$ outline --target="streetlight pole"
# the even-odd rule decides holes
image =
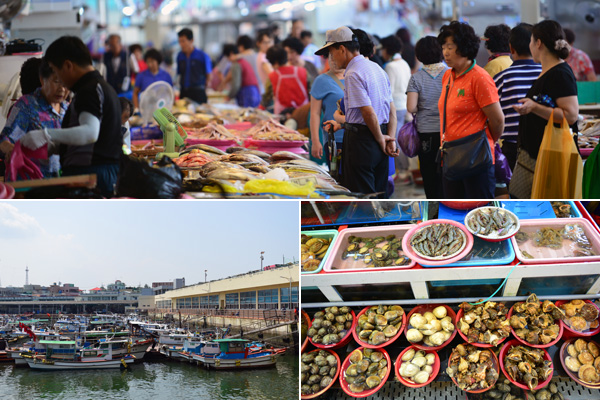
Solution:
[[[207,271],[205,268],[205,283],[207,283]]]
[[[263,270],[263,266],[264,254],[266,252],[262,251],[261,251],[260,255],[261,265],[261,271]]]
[[[289,286],[288,309],[292,309],[291,304],[292,306],[292,293],[291,289],[292,285],[292,279],[291,275],[290,277],[279,276],[284,279],[289,279]]]

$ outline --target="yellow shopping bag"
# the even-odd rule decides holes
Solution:
[[[554,126],[553,110],[545,130],[536,164],[533,181],[532,194],[531,198],[558,199],[578,199],[582,197],[582,186],[583,164],[581,157],[578,152],[567,122],[564,117],[559,129]]]

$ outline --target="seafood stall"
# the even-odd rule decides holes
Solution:
[[[342,399],[364,398],[383,399],[600,399],[600,230],[593,217],[582,202],[424,202],[411,204],[387,202],[383,206],[388,212],[383,216],[375,205],[336,201],[314,203],[304,201],[301,208],[302,233],[301,238],[303,345],[301,360],[301,398]],[[352,213],[358,220],[344,219]]]

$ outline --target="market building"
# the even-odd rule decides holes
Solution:
[[[166,311],[180,311],[184,313],[202,313],[202,311],[219,310],[225,310],[232,315],[241,310],[292,310],[298,307],[299,301],[298,293],[299,283],[299,263],[291,263],[286,265],[279,265],[275,268],[254,271],[222,279],[175,289],[156,296],[154,300],[156,309]]]

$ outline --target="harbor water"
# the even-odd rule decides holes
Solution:
[[[297,355],[288,354],[278,358],[276,368],[233,371],[210,371],[195,365],[171,361],[155,362],[144,362],[132,365],[128,371],[112,370],[66,371],[35,371],[25,367],[15,368],[14,364],[0,364],[0,400],[33,399],[74,400],[117,400],[137,399],[160,400],[192,399],[253,400],[276,400],[298,399],[299,360]]]

